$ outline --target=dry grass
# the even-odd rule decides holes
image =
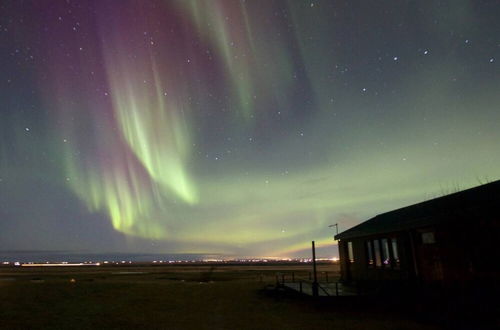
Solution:
[[[83,269],[0,269],[0,328],[7,329],[193,329],[423,329],[432,329],[432,326],[419,323],[409,317],[390,311],[381,312],[363,308],[343,307],[285,295],[268,294],[263,288],[274,282],[276,272],[295,272],[297,276],[307,276],[309,269],[302,266],[274,266],[253,267],[230,266],[208,267],[118,267]],[[336,272],[333,265],[321,266],[320,271]]]

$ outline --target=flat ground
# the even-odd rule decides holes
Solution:
[[[353,300],[346,304],[339,300],[317,300],[267,289],[275,283],[276,273],[284,273],[289,279],[293,271],[296,278],[307,278],[311,265],[240,265],[230,266],[224,265],[190,266],[168,265],[164,266],[102,267],[0,268],[0,329],[7,329],[437,329],[432,324],[418,320],[414,313],[408,313],[378,306],[357,305]],[[319,266],[320,277],[325,280],[327,271],[331,282],[339,274],[337,265],[327,264]]]

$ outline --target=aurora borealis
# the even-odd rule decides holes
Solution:
[[[499,4],[485,0],[355,2],[351,1],[295,1],[97,0],[93,1],[4,1],[0,5],[0,250],[128,251],[220,254],[236,256],[298,256],[314,239],[334,256],[332,223],[338,223],[341,231],[379,213],[500,177],[500,41]]]

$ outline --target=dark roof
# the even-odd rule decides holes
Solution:
[[[335,240],[353,238],[379,234],[395,232],[424,227],[454,219],[464,215],[464,211],[478,213],[490,212],[494,209],[500,212],[500,180],[423,202],[398,209],[378,215],[358,225],[335,236]]]

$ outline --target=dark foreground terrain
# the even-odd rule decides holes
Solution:
[[[0,328],[5,329],[437,329],[437,325],[422,318],[417,313],[379,304],[358,304],[352,300],[346,303],[340,300],[347,297],[330,298],[326,300],[315,300],[270,289],[278,273],[294,274],[298,278],[307,278],[310,265],[213,265],[193,266],[166,265],[162,266],[152,266],[47,267],[40,268],[10,267],[0,268]],[[324,277],[328,271],[330,282],[338,275],[337,265],[327,264],[319,267],[320,275]]]

